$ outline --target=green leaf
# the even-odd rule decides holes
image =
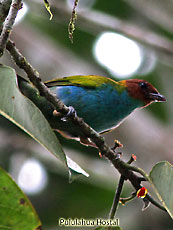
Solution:
[[[0,114],[7,118],[22,129],[38,142],[42,145],[52,153],[67,167],[66,159],[65,155],[61,146],[55,134],[47,121],[39,109],[27,98],[20,92],[16,84],[16,76],[15,72],[12,68],[0,65]]]
[[[89,177],[89,174],[82,169],[77,163],[72,160],[67,156],[66,155],[67,159],[67,164],[69,168],[69,183],[71,183],[78,178],[81,174],[87,177]]]
[[[23,230],[32,230],[41,229],[41,223],[33,207],[29,200],[16,184],[8,174],[1,168],[0,169],[0,229],[3,230],[7,229],[16,230],[22,229]]]
[[[72,181],[78,177],[77,175],[83,174],[85,176],[89,176],[78,164],[68,157],[66,162],[66,157],[60,143],[59,142],[57,137],[47,121],[42,113],[35,104],[21,93],[17,86],[16,81],[16,75],[15,71],[11,68],[6,66],[0,65],[0,113],[2,115],[11,121],[22,129],[38,142],[42,145],[62,162],[67,168],[68,165],[69,169],[70,181]]]
[[[169,162],[163,161],[165,162],[160,162],[155,165],[152,169],[149,176],[150,176],[151,183],[152,183],[156,193],[159,199],[168,212],[172,219],[173,217],[173,167]]]

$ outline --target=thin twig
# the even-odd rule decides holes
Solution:
[[[122,205],[124,205],[128,202],[132,201],[136,196],[136,192],[133,192],[131,195],[131,196],[124,198],[120,198],[119,201]]]
[[[4,23],[4,24],[0,38],[0,56],[4,55],[3,54],[4,49],[6,45],[10,34],[14,23],[15,21],[15,19],[19,10],[20,8],[21,10],[22,4],[22,0],[12,0],[12,1],[8,15]]]
[[[121,175],[119,181],[116,192],[115,193],[115,194],[112,206],[110,212],[108,220],[109,219],[114,219],[115,214],[117,210],[118,205],[120,197],[124,182],[125,178],[125,177]]]
[[[136,172],[142,175],[143,177],[142,179],[140,176],[140,181],[149,181],[150,183],[150,178],[149,177],[145,172],[143,169],[133,166],[132,166],[127,163],[123,162],[124,166],[125,167],[132,171]]]
[[[123,163],[125,167],[125,164],[128,169],[133,171],[136,172],[141,173],[139,174],[143,175],[144,178],[138,177],[138,178],[142,183],[142,181],[146,181],[150,182],[151,185],[152,183],[152,181],[151,181],[149,176],[140,168],[134,167],[136,166],[131,166],[127,163],[123,162]],[[166,211],[166,209],[160,204],[155,200],[148,194],[147,193],[146,197],[152,204],[161,209],[164,211]]]
[[[92,10],[88,11],[83,11],[78,13],[78,18],[80,18],[78,25],[79,26],[81,30],[89,31],[90,33],[94,33],[94,35],[97,35],[102,32],[105,31],[109,30],[118,32],[123,34],[130,38],[131,38],[145,45],[146,45],[155,50],[169,55],[173,55],[173,42],[169,39],[156,33],[151,30],[145,28],[141,28],[141,27],[133,24],[128,21],[120,19],[114,16],[101,12],[95,10]],[[66,6],[65,8],[65,3],[61,2],[54,1],[52,4],[60,13],[55,16],[56,17],[63,14],[69,15],[70,12]]]
[[[167,210],[160,204],[155,200],[148,194],[147,193],[146,197],[151,203],[160,209],[167,212]]]
[[[72,44],[73,42],[73,33],[75,29],[75,22],[77,18],[76,9],[76,8],[78,4],[79,0],[74,0],[74,6],[73,7],[71,16],[68,28],[69,37],[71,41]]]
[[[125,179],[125,178],[122,174],[120,177],[119,183],[117,187],[117,190],[116,190],[112,206],[110,211],[109,218],[109,219],[113,219],[115,216],[117,209],[120,198],[121,193]],[[133,153],[131,157],[127,163],[128,164],[130,164],[136,160],[136,157]],[[117,142],[115,142],[115,146],[114,148],[120,147],[121,145],[121,143]],[[108,230],[111,228],[109,227],[108,227]]]
[[[12,0],[0,0],[0,33],[2,31],[2,27],[6,17],[7,17],[10,7]]]

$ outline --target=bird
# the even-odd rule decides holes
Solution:
[[[45,84],[56,97],[62,101],[66,105],[74,108],[78,116],[82,118],[90,126],[96,131],[101,134],[112,130],[119,126],[135,109],[147,107],[149,105],[154,102],[165,102],[166,100],[165,96],[159,93],[157,89],[150,83],[145,80],[137,79],[131,79],[116,81],[108,77],[93,75],[78,75],[66,77],[46,81]],[[18,85],[21,92],[36,104],[49,122],[52,128],[58,131],[59,133],[67,138],[80,140],[82,144],[89,145],[91,142],[73,122],[64,120],[59,113],[54,113],[55,111],[53,107],[38,91],[32,84],[18,75]]]

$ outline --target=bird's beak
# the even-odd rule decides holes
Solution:
[[[152,99],[154,101],[161,102],[165,102],[166,101],[166,97],[165,96],[160,94],[161,93],[150,93],[149,96],[150,94],[150,99]]]

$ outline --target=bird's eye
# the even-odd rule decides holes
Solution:
[[[147,83],[143,82],[142,82],[139,84],[140,88],[145,89],[149,88],[148,87]]]

